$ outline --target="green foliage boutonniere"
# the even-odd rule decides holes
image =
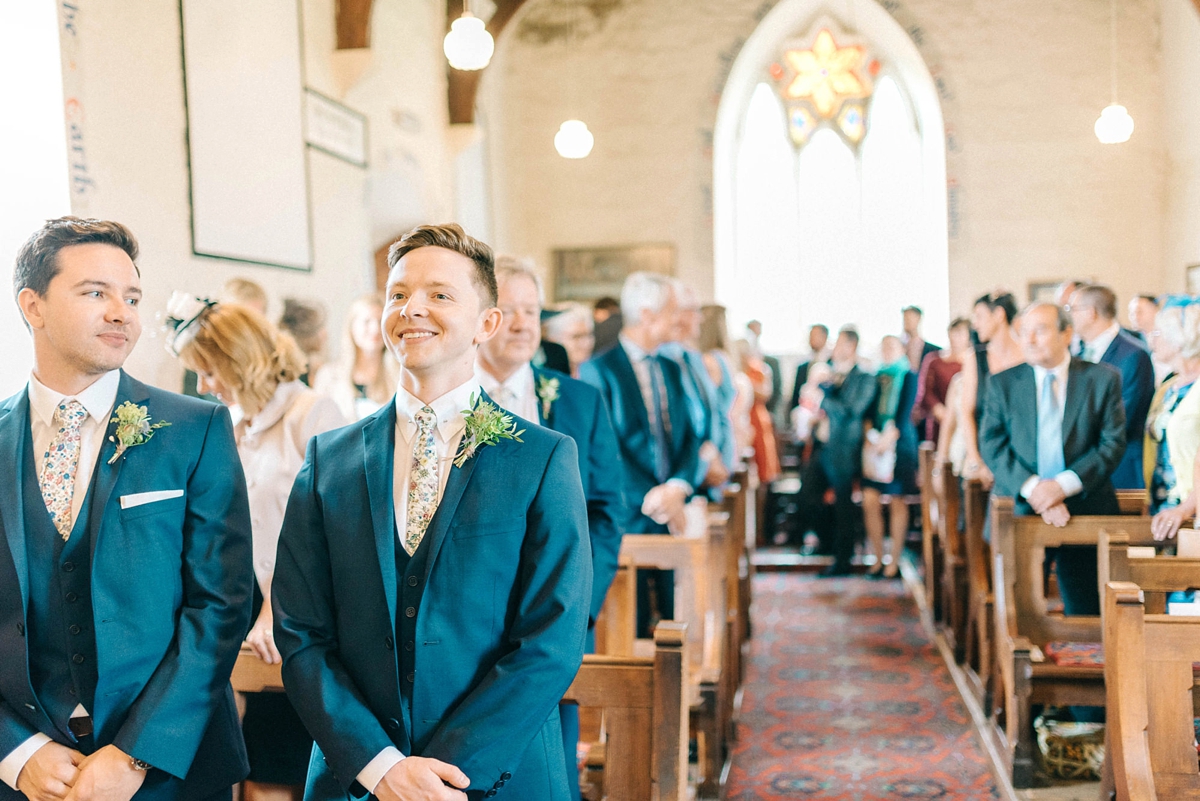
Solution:
[[[513,418],[479,396],[472,394],[470,398],[470,408],[463,411],[465,426],[463,436],[454,460],[455,466],[460,467],[481,447],[496,444],[502,440],[511,440],[522,443],[520,436],[525,430],[517,430]]]
[[[541,402],[542,418],[549,418],[552,404],[559,399],[560,382],[558,378],[545,376],[540,376],[538,382],[536,393]]]
[[[150,440],[156,430],[171,425],[168,421],[160,421],[151,423],[147,408],[143,406],[137,406],[127,400],[115,410],[115,414],[110,423],[117,423],[114,435],[108,438],[117,445],[112,457],[107,463],[111,465],[124,455],[125,451],[131,447],[144,444]]]

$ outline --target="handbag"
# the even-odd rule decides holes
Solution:
[[[882,451],[878,450],[876,446],[883,437],[882,433],[874,428],[867,432],[862,452],[862,466],[864,479],[883,484],[891,483],[894,479],[896,459],[896,448],[897,442],[893,441],[890,446]]]

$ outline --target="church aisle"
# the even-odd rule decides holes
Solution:
[[[980,800],[998,797],[985,754],[974,736],[970,717],[937,650],[922,627],[916,606],[899,581],[872,581],[864,578],[818,579],[801,573],[762,574],[756,579],[754,629],[736,745],[727,791],[730,801],[808,798],[869,801],[900,799]]]

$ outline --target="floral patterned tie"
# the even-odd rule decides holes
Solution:
[[[81,442],[81,429],[87,413],[82,404],[74,399],[66,399],[55,409],[54,420],[58,426],[56,433],[48,449],[44,454],[40,482],[43,498],[53,523],[65,542],[69,539],[72,528],[72,503]]]
[[[403,544],[406,551],[410,556],[414,554],[421,541],[437,507],[439,482],[437,467],[437,454],[434,439],[435,412],[427,405],[414,415],[417,431],[413,445],[413,455],[410,471],[405,539]]]

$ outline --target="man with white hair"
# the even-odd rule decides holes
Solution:
[[[623,496],[626,507],[627,533],[668,533],[668,524],[681,527],[685,503],[705,478],[700,458],[701,442],[690,421],[680,367],[675,362],[657,355],[657,349],[673,337],[678,300],[671,277],[642,271],[628,276],[621,293],[621,310],[624,322],[617,346],[581,365],[580,378],[598,388],[608,404],[620,446]],[[653,619],[670,619],[673,614],[673,582],[653,571],[638,571],[639,631],[644,637]]]

